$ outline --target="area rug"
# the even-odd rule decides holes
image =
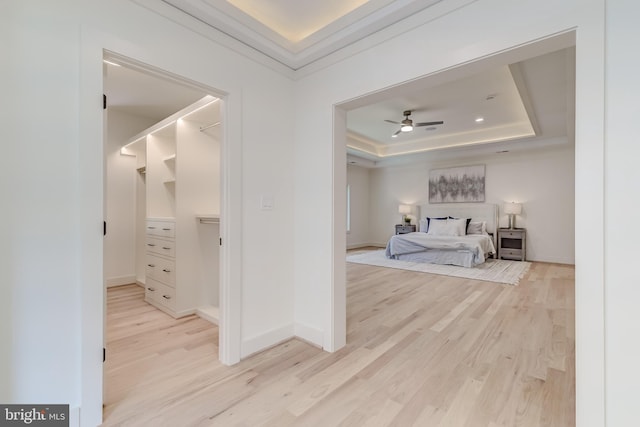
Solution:
[[[447,265],[420,263],[404,261],[386,258],[383,250],[360,253],[347,256],[347,262],[414,271],[457,277],[517,285],[519,281],[526,273],[529,270],[531,263],[529,262],[489,259],[483,264],[470,268]]]

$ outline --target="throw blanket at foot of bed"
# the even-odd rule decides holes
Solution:
[[[395,235],[388,241],[385,252],[387,258],[418,261],[422,258],[426,262],[454,264],[466,267],[471,267],[485,262],[486,254],[496,252],[490,235],[440,236],[431,235],[421,232],[414,232],[405,234]],[[459,257],[453,254],[464,255]]]

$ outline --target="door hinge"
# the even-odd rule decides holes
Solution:
[[[220,238],[219,241],[219,245],[222,246],[222,238]]]
[[[107,109],[107,99],[106,94],[103,94],[103,109]]]
[[[106,348],[103,347],[103,364],[106,360]]]
[[[106,221],[103,221],[103,236],[106,236],[107,232],[107,226]]]

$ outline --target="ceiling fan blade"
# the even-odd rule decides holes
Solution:
[[[397,130],[392,136],[396,136],[401,133],[401,130]]]
[[[386,122],[394,124],[400,124],[402,123],[390,120],[383,120]]]
[[[439,125],[443,124],[445,122],[441,121],[434,121],[432,122],[424,122],[415,124],[414,127],[430,126]]]

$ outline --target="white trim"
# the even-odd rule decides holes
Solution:
[[[503,54],[530,54],[549,44],[572,35],[576,41],[576,114],[575,118],[576,142],[575,164],[576,190],[575,204],[576,238],[576,273],[575,277],[576,337],[576,423],[580,426],[601,426],[606,424],[606,387],[604,293],[605,289],[604,274],[605,244],[604,183],[605,172],[604,161],[604,108],[605,104],[604,77],[604,0],[588,1],[571,22],[576,22],[575,27],[496,52],[492,52],[445,71],[451,71],[488,60],[493,61],[503,58]],[[333,226],[334,230],[333,252],[334,272],[331,288],[331,312],[334,317],[333,338],[340,333],[337,326],[342,314],[334,309],[342,303],[334,294],[335,290],[345,286],[345,278],[335,273],[345,261],[336,256],[344,247],[335,233],[340,215],[344,216],[339,206],[334,204]],[[335,153],[344,145],[345,135],[334,131],[333,181],[333,203],[341,198],[340,185],[346,184],[336,172],[345,162],[346,158]],[[364,103],[370,95],[379,96],[385,91],[360,95],[356,102]],[[353,101],[348,107],[355,109]],[[434,77],[439,72],[428,75]]]
[[[106,280],[106,286],[107,288],[125,285],[132,284],[137,284],[137,282],[135,274],[133,275],[120,276],[108,278]]]
[[[296,337],[301,339],[309,343],[317,346],[321,348],[323,344],[324,336],[324,332],[316,328],[314,328],[305,324],[295,323],[294,328],[294,333]]]
[[[346,345],[346,218],[345,214],[346,206],[346,185],[347,181],[346,162],[346,148],[345,144],[347,129],[347,111],[335,105],[333,111],[332,178],[332,232],[331,278],[329,299],[326,303],[327,310],[324,328],[324,339],[323,348],[328,351],[335,352]]]
[[[79,281],[81,285],[79,325],[80,343],[79,413],[81,425],[98,425],[102,423],[103,383],[103,366],[102,359],[104,318],[103,238],[102,234],[103,210],[103,175],[104,153],[102,104],[95,102],[95,97],[103,92],[103,55],[107,52],[110,57],[119,56],[135,63],[133,59],[139,53],[134,46],[112,35],[103,33],[83,25],[81,29],[79,111],[79,141],[93,141],[93,143],[79,144],[78,160],[79,168],[79,196],[84,201],[78,214],[79,226],[79,244],[82,249],[79,261]],[[223,101],[221,122],[225,123],[222,147],[222,163],[221,218],[225,219],[220,231],[226,245],[221,246],[220,279],[221,309],[219,351],[219,360],[228,365],[240,362],[241,341],[242,225],[242,90],[236,87],[228,88],[228,94],[218,93],[209,86],[155,68],[154,71],[169,75],[185,82],[198,85],[206,91],[217,94]],[[139,63],[143,68],[154,69],[153,65]]]
[[[77,412],[80,425],[98,425],[102,424],[103,382],[103,370],[104,302],[103,246],[104,190],[103,182],[104,154],[103,113],[101,104],[96,103],[96,97],[103,92],[103,56],[101,35],[82,26],[80,35],[79,106],[79,141],[87,142],[78,144],[79,196],[84,202],[80,204],[79,221],[79,242],[81,249],[79,258],[80,280],[80,347],[79,409]]]
[[[248,357],[256,353],[263,351],[268,348],[271,348],[294,337],[294,324],[288,324],[269,331],[263,334],[252,337],[242,342],[241,353],[243,359]]]
[[[219,343],[219,359],[223,364],[232,365],[241,361],[242,315],[242,272],[243,208],[242,201],[243,193],[242,178],[243,174],[242,159],[243,140],[242,129],[242,90],[234,87],[224,99],[220,113],[220,121],[224,123],[221,148],[221,189],[220,236],[222,243],[220,250]]]
[[[196,310],[196,315],[216,325],[220,324],[219,323],[219,308],[212,306],[205,307],[201,307]]]

